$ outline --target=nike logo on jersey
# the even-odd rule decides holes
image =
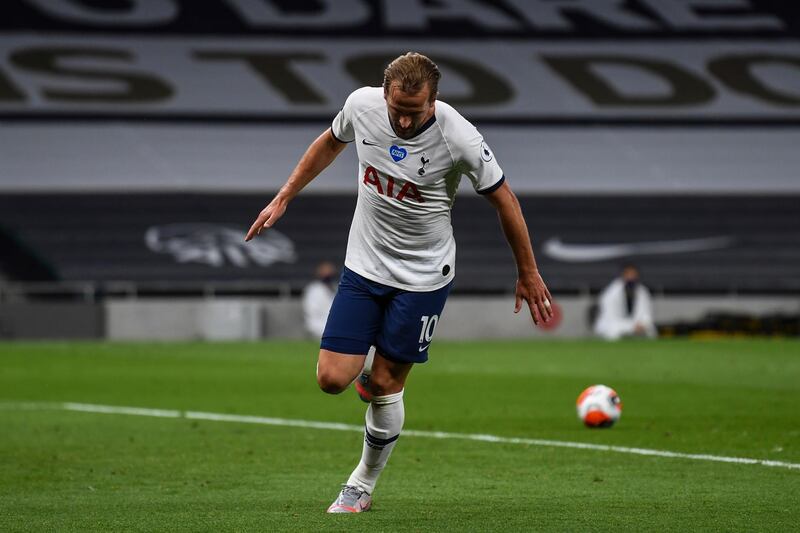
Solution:
[[[420,347],[418,351],[421,353],[429,347],[431,343],[428,343],[427,345]]]
[[[705,251],[730,247],[733,243],[735,238],[728,236],[678,240],[601,244],[571,244],[562,242],[559,237],[548,239],[543,245],[543,250],[546,255],[554,259],[566,262],[585,262],[600,261],[638,255],[684,253]]]
[[[380,146],[380,144],[371,142],[366,140],[367,139],[362,139],[362,144],[369,146]]]

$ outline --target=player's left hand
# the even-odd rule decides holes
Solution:
[[[547,322],[552,318],[553,314],[552,305],[553,299],[542,278],[537,270],[529,274],[518,278],[516,285],[515,307],[514,312],[517,313],[521,310],[523,300],[527,302],[534,324],[538,326],[541,320]]]

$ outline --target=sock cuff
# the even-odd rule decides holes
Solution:
[[[385,439],[372,435],[369,431],[365,426],[365,439],[368,445],[373,448],[382,449],[386,446],[394,442],[398,439],[400,435],[399,433],[391,437]]]
[[[403,399],[404,389],[396,393],[382,396],[373,396],[372,401],[373,404],[382,405],[388,405],[396,403]]]

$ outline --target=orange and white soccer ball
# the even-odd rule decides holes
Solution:
[[[612,426],[619,420],[622,410],[622,402],[616,391],[609,387],[604,385],[593,385],[584,390],[579,396],[576,403],[576,407],[578,416],[586,426],[593,428],[607,428]]]

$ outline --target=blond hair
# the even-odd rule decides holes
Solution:
[[[430,101],[435,100],[438,94],[438,83],[441,77],[440,71],[435,63],[426,56],[415,52],[408,52],[393,60],[385,69],[383,87],[387,93],[392,83],[397,81],[402,91],[412,94],[419,92],[427,82],[430,91]]]

